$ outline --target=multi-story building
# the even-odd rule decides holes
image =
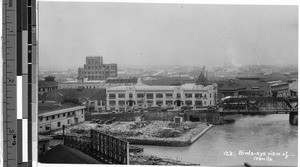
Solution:
[[[60,129],[65,125],[66,127],[69,126],[83,122],[85,119],[85,110],[86,106],[82,106],[72,103],[58,103],[49,102],[45,103],[39,103],[38,110],[38,131],[39,133],[43,133],[51,131]]]
[[[95,56],[91,57],[86,57],[86,63],[83,68],[78,68],[78,77],[81,78],[88,78],[88,80],[104,80],[109,77],[117,77],[117,64],[103,64],[103,58],[99,56]]]
[[[119,86],[107,88],[106,92],[107,104],[107,110],[123,110],[129,107],[147,108],[151,107],[174,108],[179,108],[182,106],[189,106],[192,108],[198,108],[217,105],[217,85],[215,84],[208,85],[190,84],[186,84],[179,86],[153,86],[145,85],[141,83],[140,77],[137,84],[133,86]]]
[[[53,76],[48,76],[44,77],[44,80],[39,80],[38,83],[38,93],[41,94],[45,93],[46,92],[52,91],[58,88],[58,83],[59,82],[55,81],[55,77]]]

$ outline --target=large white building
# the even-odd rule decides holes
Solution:
[[[65,125],[66,127],[84,122],[85,118],[85,110],[86,106],[83,106],[77,105],[73,103],[50,103],[46,102],[48,103],[39,103],[38,112],[38,131],[39,133],[43,133],[51,131],[60,129]]]
[[[205,85],[205,86],[197,84],[186,84],[179,86],[152,86],[146,85],[141,83],[140,77],[137,84],[133,86],[121,86],[111,87],[106,90],[107,110],[121,110],[134,107],[143,108],[155,107],[170,108],[179,108],[182,106],[189,106],[195,109],[198,108],[210,106],[215,106],[217,103],[217,84]]]

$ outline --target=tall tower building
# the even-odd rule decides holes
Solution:
[[[79,79],[88,78],[88,80],[104,80],[109,77],[117,77],[117,64],[103,64],[103,57],[97,56],[88,56],[90,57],[86,57],[86,63],[83,68],[78,68],[78,77]]]

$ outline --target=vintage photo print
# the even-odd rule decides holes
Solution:
[[[128,2],[40,1],[38,5],[38,100],[37,109],[38,157],[39,165],[48,164],[100,164],[200,166],[298,166],[298,5],[246,4],[224,4]]]

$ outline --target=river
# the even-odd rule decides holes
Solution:
[[[272,166],[274,165],[297,166],[298,160],[298,126],[291,126],[289,123],[289,118],[288,114],[272,114],[274,115],[256,116],[234,116],[235,121],[234,123],[222,125],[216,125],[190,146],[186,147],[172,147],[150,146],[140,146],[144,148],[144,153],[164,157],[171,158],[194,163],[199,163],[202,165],[214,166],[219,165],[223,166],[226,165],[242,165],[246,162],[252,165],[268,165]]]

